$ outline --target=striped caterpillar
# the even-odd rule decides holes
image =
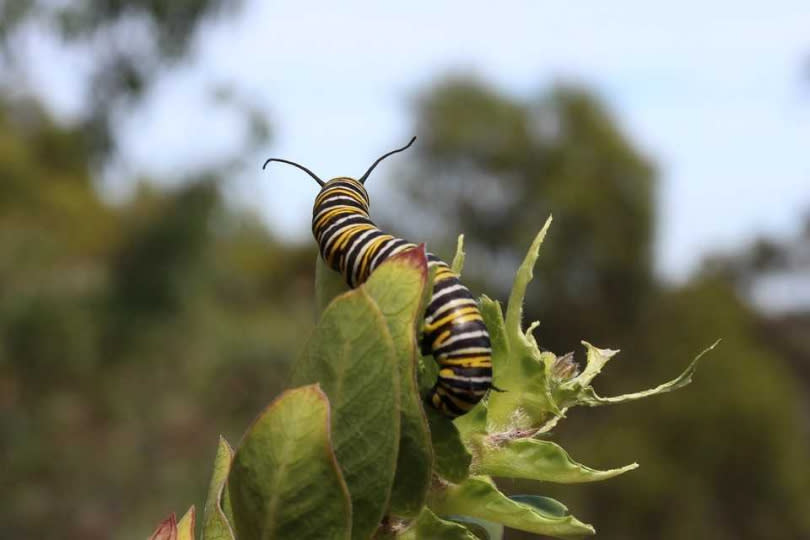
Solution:
[[[475,299],[447,264],[431,253],[427,253],[428,266],[435,271],[432,295],[425,312],[421,341],[422,354],[432,354],[439,366],[438,379],[426,398],[431,405],[450,418],[454,418],[467,412],[478,403],[492,386],[492,371],[490,338]],[[374,225],[369,216],[370,201],[364,183],[372,171],[382,160],[395,153],[402,152],[413,144],[415,136],[406,146],[387,153],[376,160],[361,178],[356,180],[348,177],[338,177],[325,182],[308,169],[294,162],[275,158],[268,159],[263,166],[275,161],[292,165],[306,172],[322,187],[314,202],[312,229],[322,257],[329,267],[341,273],[349,286],[353,288],[363,283],[380,264],[390,257],[417,245],[383,232]]]

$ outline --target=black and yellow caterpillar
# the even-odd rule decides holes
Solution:
[[[435,269],[432,296],[425,312],[421,342],[422,354],[432,354],[439,366],[439,375],[436,383],[426,398],[430,404],[451,418],[464,414],[480,401],[492,386],[491,344],[488,332],[476,302],[468,288],[463,285],[449,266],[431,253],[427,253],[428,266]],[[380,264],[394,255],[417,245],[385,233],[375,226],[369,217],[370,198],[363,185],[371,172],[386,157],[406,149],[414,143],[415,137],[405,146],[379,157],[363,176],[356,180],[348,177],[338,177],[325,182],[308,169],[294,162],[275,158],[268,159],[263,166],[274,161],[290,164],[304,171],[317,181],[322,189],[314,201],[312,229],[322,257],[329,266],[343,275],[348,285],[353,288],[363,283]]]

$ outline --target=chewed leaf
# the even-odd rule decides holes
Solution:
[[[211,480],[204,509],[202,540],[236,540],[231,524],[222,507],[222,500],[233,455],[232,449],[224,438],[220,437]]]
[[[457,241],[457,245],[456,252],[452,261],[451,268],[455,274],[460,275],[463,269],[465,259],[464,244],[464,234],[459,234]]]
[[[574,405],[597,406],[616,404],[637,400],[676,390],[689,384],[696,369],[698,361],[707,353],[716,347],[719,340],[699,353],[681,374],[675,378],[654,388],[638,392],[611,397],[600,397],[589,383],[599,372],[604,365],[617,351],[599,349],[586,342],[582,342],[588,350],[588,363],[582,374],[562,384],[555,393],[566,408]]]
[[[431,539],[454,540],[477,540],[476,536],[461,524],[439,518],[430,510],[426,507],[424,507],[418,517],[410,525],[410,526],[396,537],[405,540],[426,540]]]
[[[552,216],[549,216],[544,225],[533,241],[525,258],[518,270],[509,298],[505,321],[506,330],[511,340],[524,338],[521,329],[522,308],[527,288],[533,276],[533,269],[539,255],[539,250],[552,221]]]
[[[298,539],[349,538],[352,512],[347,488],[334,454],[330,433],[330,403],[317,384],[286,391],[263,411],[248,430],[235,454],[228,482],[234,518],[233,524],[238,538],[293,538]]]
[[[614,477],[638,467],[635,463],[620,468],[602,471],[590,468],[574,461],[562,447],[550,441],[527,438],[506,441],[496,444],[482,442],[483,448],[475,452],[472,467],[474,473],[500,477],[530,479],[560,483],[579,483],[599,481]]]
[[[473,476],[461,484],[447,486],[433,493],[429,501],[429,507],[436,513],[442,515],[466,515],[502,524],[509,527],[559,538],[577,538],[595,534],[593,527],[581,522],[571,515],[560,516],[530,505],[512,500],[498,490],[487,477]]]
[[[549,413],[558,414],[558,409],[551,396],[550,387],[551,364],[546,362],[533,340],[528,340],[523,333],[510,331],[504,320],[500,305],[487,297],[482,297],[481,302],[482,315],[489,331],[492,348],[493,382],[499,391],[490,392],[487,408],[487,431],[503,431],[516,428],[525,428],[540,425]]]
[[[491,392],[487,408],[487,430],[492,431],[506,431],[511,429],[536,427],[542,424],[550,414],[561,414],[551,395],[551,362],[543,356],[532,334],[537,323],[532,324],[526,332],[521,329],[522,307],[528,285],[532,278],[534,265],[539,255],[539,250],[551,222],[550,216],[544,226],[534,239],[523,262],[518,270],[510,296],[505,317],[498,303],[484,296],[481,300],[482,315],[489,331],[492,346],[493,378],[494,385],[503,392]]]
[[[195,506],[192,505],[183,517],[177,524],[177,540],[195,540],[196,517]]]

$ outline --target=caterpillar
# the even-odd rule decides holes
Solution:
[[[425,311],[420,346],[423,355],[431,354],[439,366],[438,379],[426,397],[427,402],[446,416],[454,418],[467,412],[478,403],[492,386],[491,344],[488,332],[474,297],[448,265],[432,253],[427,253],[428,267],[435,270],[432,295]],[[407,145],[387,153],[377,159],[361,178],[338,177],[325,182],[307,168],[295,162],[272,157],[265,162],[263,169],[271,162],[281,162],[297,167],[311,176],[322,187],[313,204],[312,231],[322,257],[329,267],[341,273],[349,287],[354,288],[363,283],[380,264],[397,253],[417,246],[412,243],[383,232],[369,219],[370,200],[364,185],[370,174],[381,161],[393,154],[404,151],[412,145],[417,137],[413,137]]]

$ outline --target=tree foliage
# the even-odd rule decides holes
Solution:
[[[621,479],[591,491],[577,491],[569,501],[611,538],[632,534],[652,538],[727,538],[802,537],[810,532],[805,508],[810,496],[810,468],[797,455],[810,452],[806,420],[800,413],[806,391],[795,378],[808,354],[794,346],[789,354],[769,324],[735,293],[726,271],[697,277],[681,288],[658,283],[651,267],[655,182],[654,169],[639,155],[601,103],[582,88],[559,87],[535,100],[519,100],[495,91],[479,80],[451,79],[425,91],[417,107],[417,134],[423,143],[405,190],[408,198],[431,216],[441,216],[438,243],[463,231],[473,259],[477,248],[493,254],[493,264],[467,270],[484,287],[500,284],[500,261],[511,259],[526,241],[526,223],[550,211],[555,215],[555,236],[548,241],[543,255],[554,263],[538,270],[538,289],[529,295],[524,309],[529,318],[541,320],[536,339],[542,348],[560,351],[572,350],[583,336],[609,346],[621,346],[625,352],[601,384],[603,392],[618,393],[671,373],[677,360],[694,353],[719,337],[724,340],[705,367],[704,375],[686,400],[664,397],[651,403],[595,412],[594,417],[573,413],[556,436],[578,455],[600,465],[609,465],[632,451],[643,468],[632,480]],[[527,485],[518,483],[509,487],[524,491]]]
[[[472,79],[450,79],[423,93],[417,107],[417,133],[420,142],[416,149],[414,171],[407,175],[406,191],[434,227],[412,231],[420,237],[446,244],[460,232],[465,233],[469,252],[497,262],[484,268],[468,268],[468,275],[504,294],[509,278],[508,267],[520,260],[522,247],[528,244],[539,221],[552,212],[557,220],[557,235],[547,246],[549,259],[566,263],[538,269],[541,291],[527,301],[530,314],[546,322],[546,346],[558,350],[585,335],[597,342],[621,341],[621,330],[637,320],[641,303],[649,290],[652,259],[654,168],[621,132],[603,104],[582,88],[560,86],[527,101],[511,99]],[[583,320],[582,311],[593,314]]]

